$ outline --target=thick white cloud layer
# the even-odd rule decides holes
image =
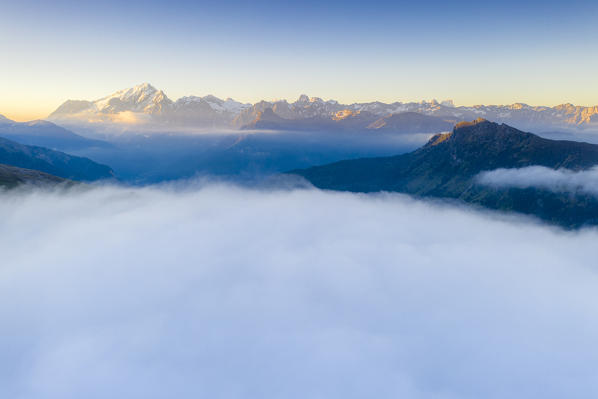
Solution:
[[[512,398],[595,398],[598,394],[598,245],[597,231],[563,232],[528,221],[477,213],[459,208],[417,202],[401,195],[361,195],[305,190],[264,192],[216,185],[188,190],[101,188],[75,194],[3,194],[0,200],[0,354],[0,398],[344,398]]]
[[[525,188],[534,187],[551,190],[557,192],[575,192],[577,191],[595,195],[598,195],[598,167],[582,171],[573,171],[565,169],[556,170],[540,166],[532,166],[524,168],[500,169],[481,173],[478,177],[478,181],[483,184],[499,187],[506,187]]]

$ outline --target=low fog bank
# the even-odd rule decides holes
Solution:
[[[532,187],[550,190],[556,192],[580,192],[598,196],[598,166],[588,170],[578,171],[573,171],[565,169],[554,170],[550,168],[539,166],[524,167],[526,168],[500,169],[481,173],[477,178],[479,183],[491,186],[502,188],[514,187],[515,188],[527,188]]]
[[[257,191],[218,184],[183,187],[168,186],[133,189],[107,187],[63,193],[55,192],[7,193],[0,198],[0,319],[0,398],[366,398],[595,398],[598,393],[598,306],[597,230],[563,232],[525,220],[418,201],[399,195],[363,195],[306,190]]]

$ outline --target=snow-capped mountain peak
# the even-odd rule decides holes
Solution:
[[[186,96],[177,100],[174,105],[175,110],[181,108],[187,108],[195,106],[209,106],[214,111],[220,113],[236,113],[240,112],[244,109],[251,107],[251,104],[244,104],[236,101],[231,98],[224,100],[212,95],[208,95],[203,97],[191,96]]]
[[[166,108],[172,105],[172,101],[167,97],[163,91],[158,90],[148,83],[143,83],[131,88],[118,91],[108,96],[93,102],[93,106],[97,112],[111,114],[117,114],[121,112],[140,112],[148,114],[155,114],[164,112]]]
[[[309,103],[310,101],[310,97],[305,94],[301,94],[296,102],[297,103]]]
[[[396,114],[408,112],[443,118],[448,121],[472,120],[481,117],[497,122],[506,123],[521,129],[530,129],[537,130],[571,128],[589,128],[598,130],[598,107],[586,107],[564,104],[554,107],[532,106],[522,103],[516,103],[509,105],[490,105],[456,106],[451,99],[440,102],[436,100],[404,103],[400,102],[386,103],[377,101],[365,103],[341,104],[334,100],[325,101],[318,97],[310,97],[303,94],[292,104],[285,100],[267,101],[260,101],[254,104],[244,104],[229,98],[223,100],[213,95],[181,97],[174,102],[168,98],[164,92],[146,82],[136,86],[119,91],[95,101],[67,100],[47,119],[69,125],[110,122],[121,123],[139,123],[177,127],[219,127],[223,128],[242,127],[256,120],[259,115],[268,109],[282,119],[292,121],[303,120],[319,121],[328,120],[341,121],[356,117],[363,119],[368,115],[381,118]]]
[[[441,103],[441,105],[446,107],[453,108],[455,107],[455,105],[452,99],[446,99],[448,100],[443,100]]]

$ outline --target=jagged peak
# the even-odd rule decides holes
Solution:
[[[484,118],[480,117],[472,121],[464,121],[460,122],[455,125],[454,130],[461,129],[461,128],[473,126],[486,123],[493,123]]]
[[[137,112],[141,111],[149,113],[161,112],[163,106],[172,104],[173,103],[162,90],[158,90],[147,82],[139,84],[128,89],[124,89],[116,92],[93,103],[93,107],[100,112],[105,113],[117,113],[121,111],[127,111],[132,110]]]
[[[309,103],[310,101],[310,97],[305,94],[301,94],[296,102],[299,103]]]
[[[525,103],[517,102],[519,103],[515,103],[510,106],[512,109],[516,109],[531,108],[531,106]]]
[[[209,94],[201,98],[204,100],[210,102],[222,103],[224,101],[219,98],[211,94]]]
[[[441,103],[441,105],[451,108],[455,108],[455,105],[453,100],[451,99],[446,99],[448,100],[443,100]]]
[[[253,125],[254,127],[257,123],[261,122],[266,121],[281,121],[284,119],[274,112],[274,110],[270,107],[268,107],[263,110],[258,112],[256,116],[252,122],[249,126]]]
[[[457,106],[450,100],[439,101],[435,99],[419,102],[395,102],[390,104],[379,101],[361,103],[343,104],[333,100],[325,100],[303,94],[294,102],[281,99],[245,104],[230,99],[224,100],[212,95],[201,97],[192,96],[179,98],[176,103],[169,99],[163,91],[157,89],[147,81],[93,101],[68,100],[57,108],[48,118],[58,120],[77,119],[84,123],[107,120],[106,114],[115,114],[125,111],[155,115],[169,115],[168,123],[175,123],[180,104],[184,124],[195,107],[198,111],[198,119],[203,118],[208,105],[219,114],[218,121],[224,124],[242,114],[243,123],[255,116],[257,111],[272,106],[276,113],[290,120],[306,118],[321,117],[330,118],[340,111],[347,109],[354,111],[366,111],[382,118],[388,115],[406,112],[415,112],[419,114],[445,118],[452,121],[476,118],[479,115],[489,119],[513,124],[531,130],[536,129],[536,125],[546,130],[546,126],[568,126],[598,128],[598,107],[576,106],[568,103],[552,107],[537,107],[519,103],[508,105],[491,105]],[[458,124],[455,128],[461,128],[480,122],[476,121]],[[206,117],[211,124],[213,119]],[[6,119],[0,119],[6,123]],[[447,126],[447,130],[453,126]]]
[[[450,141],[461,144],[488,143],[492,142],[494,146],[502,146],[511,143],[524,142],[534,137],[538,138],[538,136],[528,132],[523,131],[509,125],[492,122],[479,117],[476,121],[460,123],[455,126],[450,137]]]
[[[125,99],[136,98],[146,98],[150,96],[159,95],[166,97],[162,90],[158,90],[153,86],[146,82],[139,84],[134,86],[130,88],[119,90],[112,94],[98,101],[105,99],[115,98],[116,97]]]
[[[137,85],[132,88],[134,90],[146,91],[144,90],[152,91],[157,91],[157,89],[149,83],[148,82],[144,82],[142,83]]]

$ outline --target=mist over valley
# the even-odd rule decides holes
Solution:
[[[594,399],[598,397],[598,68],[598,4],[595,0],[474,2],[466,0],[221,1],[7,0],[0,7],[0,261],[0,399]]]

